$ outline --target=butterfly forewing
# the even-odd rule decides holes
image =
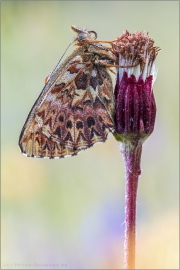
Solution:
[[[87,53],[87,44],[80,47],[63,63],[56,68],[49,77],[45,86],[41,94],[35,103],[27,119],[20,135],[19,144],[22,152],[28,156],[35,157],[62,158],[61,157],[76,155],[79,151],[84,150],[92,146],[96,143],[105,141],[109,132],[113,132],[114,128],[114,123],[113,119],[114,113],[114,99],[113,88],[111,78],[107,70],[106,66],[98,62],[96,53],[97,45],[94,46],[94,52]],[[98,50],[98,59],[101,59],[101,55]],[[90,45],[92,50],[93,44]]]

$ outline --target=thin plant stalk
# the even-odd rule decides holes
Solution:
[[[122,153],[125,165],[125,179],[126,183],[125,192],[125,231],[124,250],[124,254],[125,256],[124,261],[125,269],[135,269],[135,263],[136,241],[136,203],[138,183],[139,177],[141,173],[140,168],[141,153],[142,149],[142,145],[134,146],[130,146],[127,144],[121,144],[121,153]]]

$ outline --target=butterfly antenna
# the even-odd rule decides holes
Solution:
[[[73,44],[77,39],[76,37],[67,47],[62,55],[59,59],[56,66],[58,65],[67,51],[71,44]]]
[[[50,77],[53,72],[59,64],[61,61],[63,57],[67,51],[71,44],[73,44],[77,39],[76,37],[67,47],[62,55],[59,59],[56,65],[55,66],[48,75],[45,79],[44,82],[46,84]]]
[[[74,42],[78,39],[76,38],[68,45],[63,54],[59,59],[57,64],[59,64],[59,63],[67,51],[71,45],[72,43],[73,45],[73,41]]]

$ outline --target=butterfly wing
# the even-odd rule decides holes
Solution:
[[[52,73],[40,95],[30,112],[20,135],[19,144],[21,151],[26,155],[32,157],[37,157],[58,158],[75,155],[80,151],[88,148],[99,142],[104,142],[107,138],[108,133],[114,131],[114,123],[113,119],[114,111],[114,98],[111,78],[105,66],[87,61],[83,61],[80,48],[74,55]]]

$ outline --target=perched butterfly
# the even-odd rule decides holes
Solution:
[[[115,56],[108,47],[102,45],[96,40],[97,36],[96,32],[87,30],[84,28],[79,28],[75,26],[70,27],[76,32],[77,36],[74,41],[78,47],[62,64],[61,62],[62,56],[52,72],[48,75],[45,81],[45,85],[42,91],[31,110],[28,116],[20,135],[19,144],[22,153],[29,157],[46,158],[59,158],[76,155],[79,151],[84,150],[92,146],[96,143],[106,141],[108,134],[114,131],[114,97],[112,81],[108,71],[109,67],[114,65],[115,61]]]

